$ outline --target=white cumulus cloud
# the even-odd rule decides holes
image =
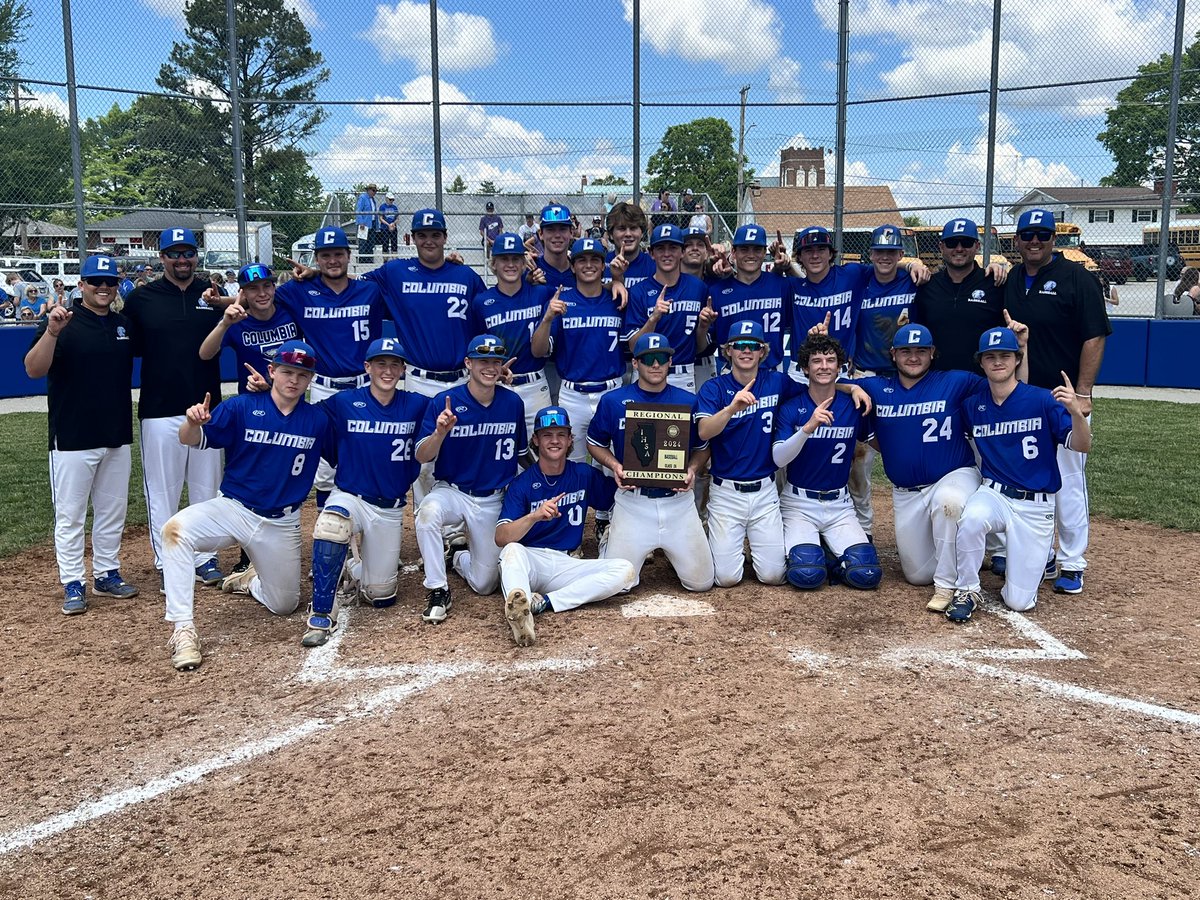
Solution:
[[[429,4],[402,0],[393,6],[377,5],[374,20],[362,36],[374,46],[385,63],[408,59],[419,72],[431,72]],[[490,66],[497,60],[499,50],[491,22],[483,16],[459,12],[450,12],[438,7],[438,54],[440,71],[465,71]]]

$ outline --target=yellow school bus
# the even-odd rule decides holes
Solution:
[[[1196,268],[1200,267],[1200,220],[1177,221],[1169,226],[1169,243],[1176,245],[1185,266]],[[1158,248],[1160,240],[1160,229],[1158,225],[1148,225],[1143,230],[1143,244]]]

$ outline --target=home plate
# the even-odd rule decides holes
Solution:
[[[629,618],[638,617],[678,617],[715,615],[715,608],[708,603],[698,600],[687,599],[665,594],[656,594],[621,606],[623,617]]]

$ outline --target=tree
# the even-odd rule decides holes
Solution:
[[[53,204],[70,202],[72,193],[70,142],[66,123],[53,112],[27,107],[18,110],[0,106],[0,132],[4,137],[0,142],[0,196],[8,203],[22,204],[19,208],[0,208],[0,231],[9,229],[23,219],[35,217],[40,208]]]
[[[260,165],[271,153],[295,148],[315,133],[328,114],[314,104],[317,88],[330,77],[321,54],[311,47],[311,35],[292,5],[284,0],[237,1],[236,8],[236,32],[243,143],[244,195],[247,207],[263,207]],[[172,101],[177,106],[190,106],[201,113],[199,124],[210,125],[228,157],[232,143],[228,65],[229,46],[224,0],[191,0],[185,8],[186,40],[174,43],[168,62],[161,67],[157,81],[162,88],[196,98],[189,104]],[[293,167],[303,158],[305,174],[309,166],[302,156],[288,155],[289,165]]]
[[[494,195],[501,193],[492,180],[485,180],[480,183],[479,190],[479,194]]]
[[[685,124],[670,126],[666,131],[659,147],[647,162],[646,172],[652,176],[646,187],[656,193],[666,188],[678,193],[689,186],[698,193],[705,192],[712,198],[718,212],[734,212],[737,208],[737,159],[732,128],[723,118],[706,117]],[[746,169],[744,178],[747,183],[752,179],[753,169]]]
[[[614,174],[610,174],[594,179],[589,183],[594,186],[625,186],[629,185],[629,181],[620,176]]]
[[[919,227],[925,224],[919,214],[911,214],[909,215],[904,215],[902,218],[903,225],[907,227]]]
[[[1134,186],[1150,183],[1165,175],[1165,156],[1171,82],[1172,54],[1164,54],[1157,59],[1138,68],[1138,77],[1116,95],[1117,104],[1106,112],[1106,129],[1097,137],[1113,156],[1116,166],[1112,174],[1102,179],[1102,184],[1109,186]],[[1179,193],[1200,193],[1200,159],[1194,148],[1200,148],[1200,33],[1197,42],[1186,48],[1182,62],[1181,85],[1174,164],[1175,190]],[[1193,200],[1190,211],[1200,210],[1200,201]]]
[[[16,79],[19,75],[20,58],[17,46],[25,41],[25,31],[32,13],[22,0],[0,0],[0,79]],[[20,83],[14,80],[0,83],[0,91],[15,98],[19,96]]]
[[[448,189],[447,187],[447,192],[453,194],[463,194],[466,190],[466,184],[461,175],[456,175],[452,183]]]

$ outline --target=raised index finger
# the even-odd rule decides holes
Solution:
[[[757,373],[756,373],[749,383],[747,383],[743,389],[744,391],[749,392],[751,391],[756,381]]]
[[[445,413],[452,413],[451,406],[451,399],[447,395],[446,400]]]
[[[820,404],[818,408],[828,410],[834,402],[835,397],[829,397]]]
[[[1070,390],[1074,392],[1073,384],[1065,372],[1060,370],[1060,374],[1062,377],[1064,385]]]
[[[205,398],[203,404],[205,410],[207,411],[210,407],[211,397],[211,393],[206,393]]]

